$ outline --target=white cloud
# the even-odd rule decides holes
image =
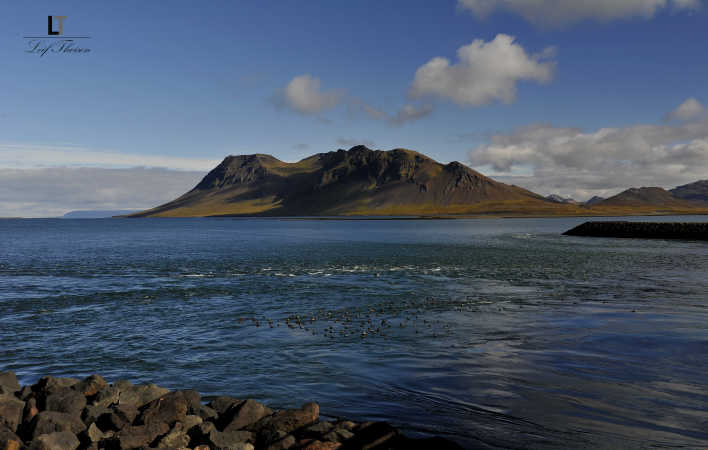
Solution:
[[[123,169],[85,168],[0,169],[0,217],[56,217],[73,210],[112,210],[147,209],[174,199],[194,187],[206,173],[201,171],[182,171],[139,168]]]
[[[705,110],[702,104],[696,98],[689,98],[665,116],[667,121],[676,120],[684,121],[694,119],[700,116]]]
[[[79,147],[0,144],[0,168],[26,168],[55,167],[59,166],[68,167],[134,167],[138,166],[147,167],[157,167],[181,170],[188,170],[207,171],[215,167],[221,161],[216,159],[202,158],[189,158],[159,155],[150,155],[134,154],[106,151],[98,151]]]
[[[469,11],[483,19],[497,10],[502,10],[520,15],[530,22],[542,26],[561,26],[585,20],[595,20],[605,22],[613,20],[637,17],[647,19],[651,18],[661,10],[668,9],[672,11],[690,11],[700,9],[702,0],[555,0],[458,0],[458,7]]]
[[[486,167],[496,172],[497,178],[531,189],[543,194],[556,193],[581,199],[596,195],[602,196],[618,192],[632,186],[654,186],[671,187],[707,178],[708,172],[708,120],[677,125],[639,125],[623,128],[605,128],[589,132],[573,128],[563,128],[550,125],[535,125],[521,128],[507,134],[498,134],[491,137],[491,143],[474,148],[469,155],[470,163],[478,168]],[[523,170],[526,174],[518,175]]]
[[[419,107],[409,104],[407,104],[393,116],[388,119],[390,124],[396,125],[400,125],[407,122],[418,120],[431,114],[433,110],[433,106],[430,104],[425,104]]]
[[[500,33],[491,41],[475,40],[470,44],[459,48],[457,52],[459,63],[453,64],[445,57],[436,57],[417,69],[409,94],[414,98],[431,95],[449,99],[460,105],[479,106],[498,100],[507,103],[512,103],[516,96],[516,82],[527,80],[545,83],[552,79],[556,63],[552,59],[554,52],[550,47],[539,54],[529,55],[522,46],[516,43],[514,37]]]
[[[307,74],[294,77],[283,90],[283,98],[285,105],[297,112],[305,114],[317,114],[325,110],[333,108],[339,103],[342,96],[342,92],[337,90],[322,91],[320,85],[320,80]]]

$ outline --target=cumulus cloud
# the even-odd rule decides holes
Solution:
[[[705,110],[702,104],[696,98],[689,98],[665,116],[666,121],[678,120],[683,121],[694,119],[703,114]]]
[[[206,173],[202,171],[181,171],[153,168],[108,169],[104,168],[63,168],[24,169],[9,168],[0,168],[0,217],[56,217],[73,210],[116,210],[147,209],[172,200],[195,186]]]
[[[480,18],[484,18],[496,11],[501,10],[520,15],[529,22],[542,26],[562,26],[585,20],[594,20],[604,22],[635,17],[649,19],[656,15],[659,11],[667,9],[673,11],[692,11],[701,8],[701,0],[545,0],[458,0],[458,7],[464,10],[468,10]]]
[[[432,104],[426,104],[419,107],[409,104],[407,104],[393,116],[388,119],[391,124],[396,125],[400,125],[407,122],[418,120],[431,114],[433,110]]]
[[[326,110],[333,108],[339,104],[344,92],[340,90],[335,90],[323,91],[321,88],[321,83],[319,79],[307,74],[293,77],[293,79],[285,86],[278,101],[294,111],[304,114],[318,114]]]
[[[539,54],[528,54],[524,48],[516,42],[513,36],[499,34],[492,41],[486,42],[480,39],[475,40],[470,44],[459,48],[457,54],[459,61],[453,65],[449,59],[442,57],[435,57],[417,69],[410,91],[410,97],[435,96],[451,100],[462,106],[481,106],[497,100],[507,103],[513,102],[516,96],[516,84],[520,81],[533,81],[541,83],[549,82],[553,77],[555,66],[553,48],[548,48]]]
[[[676,125],[639,125],[622,128],[605,128],[593,131],[544,125],[534,125],[521,128],[507,134],[497,134],[492,136],[489,143],[478,147],[471,151],[469,158],[471,164],[478,167],[488,167],[499,179],[531,189],[543,194],[554,193],[585,199],[593,195],[605,196],[616,193],[629,187],[648,186],[672,187],[706,178],[708,174],[708,121],[698,121]]]

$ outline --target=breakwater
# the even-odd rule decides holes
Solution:
[[[462,448],[450,441],[439,437],[420,439],[407,438],[387,422],[369,422],[359,423],[342,419],[333,421],[321,420],[317,403],[306,403],[298,409],[274,410],[252,399],[241,399],[228,396],[215,397],[204,403],[199,392],[192,390],[171,391],[153,384],[134,385],[125,379],[111,384],[99,375],[92,375],[84,379],[44,377],[32,385],[20,386],[13,372],[0,373],[0,449],[54,450],[113,449],[117,450],[155,448],[214,450],[294,449],[321,450],[348,449],[455,449]]]
[[[573,236],[605,237],[655,239],[708,240],[708,223],[693,223],[667,222],[663,223],[651,222],[605,221],[590,221],[582,224],[562,234]]]

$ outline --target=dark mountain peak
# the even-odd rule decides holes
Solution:
[[[680,199],[675,197],[668,191],[659,187],[643,187],[639,188],[630,188],[616,195],[596,204],[606,206],[665,206],[680,205],[685,203]]]
[[[251,183],[263,180],[268,176],[270,172],[269,168],[278,164],[284,164],[279,160],[270,155],[262,154],[250,154],[248,155],[229,155],[215,168],[207,174],[195,188],[195,190],[204,190],[223,187],[235,184]]]
[[[685,200],[696,201],[704,203],[708,203],[708,180],[701,180],[696,182],[680,186],[675,188],[670,191],[674,196]]]

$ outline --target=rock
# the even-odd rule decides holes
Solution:
[[[212,450],[229,450],[241,448],[240,445],[254,440],[252,432],[244,431],[220,432],[213,428],[206,437],[205,444],[209,445]]]
[[[14,372],[8,372],[0,372],[0,395],[5,395],[9,396],[13,395],[21,389],[20,385]]]
[[[38,436],[33,440],[29,446],[29,450],[75,450],[81,444],[74,433],[67,431],[62,431],[60,432],[55,432]]]
[[[159,440],[157,447],[160,448],[183,448],[187,447],[190,441],[190,438],[184,430],[181,423],[176,423],[175,425],[169,433]]]
[[[196,415],[186,415],[182,422],[185,431],[187,431],[200,424],[203,423],[203,419],[200,417]]]
[[[283,433],[288,434],[303,427],[310,425],[317,421],[319,414],[319,406],[315,403],[308,403],[303,405],[300,409],[293,409],[278,412],[270,416],[267,416],[247,428],[257,433],[257,445],[265,447],[275,442]]]
[[[348,440],[354,437],[354,433],[344,429],[337,428],[324,435],[322,438],[324,441],[339,442],[343,442]]]
[[[335,426],[330,422],[326,421],[322,421],[318,423],[308,427],[303,431],[302,436],[308,438],[319,438],[323,436],[332,430]]]
[[[217,411],[210,407],[205,405],[200,405],[198,411],[195,413],[199,416],[204,420],[215,420],[219,417]]]
[[[27,385],[27,386],[22,387],[18,393],[17,394],[20,400],[27,401],[34,394],[31,386]]]
[[[0,450],[19,450],[23,445],[22,441],[15,433],[8,431],[0,431]]]
[[[336,428],[342,428],[349,431],[353,431],[357,426],[355,422],[344,420],[336,422]]]
[[[223,431],[233,431],[242,429],[273,413],[273,411],[256,401],[248,398],[247,400],[239,404],[234,405],[222,414],[223,418],[221,421]]]
[[[207,405],[208,406],[217,412],[218,415],[222,415],[230,408],[235,405],[243,402],[243,400],[228,396],[218,396],[209,402]]]
[[[139,412],[136,406],[131,404],[119,404],[108,411],[110,412],[100,415],[97,421],[97,425],[104,431],[112,430],[114,431],[118,431],[133,423]]]
[[[88,428],[81,434],[86,437],[86,441],[93,443],[94,442],[98,442],[102,440],[113,436],[114,433],[110,431],[105,433],[98,428],[95,423],[91,423]]]
[[[342,444],[334,442],[323,442],[316,440],[310,440],[310,441],[299,446],[300,450],[335,450],[341,448]]]
[[[51,411],[42,411],[37,414],[32,421],[29,427],[29,436],[33,440],[42,435],[57,432],[69,431],[77,435],[87,427],[84,424],[78,417],[70,415],[66,413]]]
[[[120,392],[121,392],[119,388],[112,386],[107,386],[97,392],[96,394],[90,402],[92,406],[101,406],[106,407],[110,406],[114,404],[118,404],[119,400]]]
[[[278,440],[273,443],[267,447],[267,450],[286,450],[291,448],[295,446],[296,440],[294,436],[288,434],[283,436]]]
[[[88,426],[89,424],[97,422],[103,414],[109,414],[113,411],[109,408],[103,406],[89,405],[83,411],[81,416],[84,423]]]
[[[198,415],[198,412],[201,406],[201,397],[200,393],[195,390],[188,389],[186,390],[182,390],[180,391],[183,395],[186,401],[187,401],[188,411],[187,413],[191,415]]]
[[[366,422],[356,428],[354,437],[348,440],[346,444],[347,448],[352,448],[369,449],[377,447],[398,437],[400,434],[397,429],[385,422]]]
[[[55,392],[48,395],[45,400],[45,410],[52,411],[62,412],[77,416],[80,416],[83,410],[86,406],[86,397],[79,392],[76,391],[71,388],[64,388],[58,390]]]
[[[179,391],[175,391],[154,400],[145,406],[137,419],[137,423],[142,425],[154,422],[166,423],[171,426],[176,422],[184,420],[188,407],[187,401],[184,396],[183,392]]]
[[[108,387],[108,384],[104,378],[99,375],[93,374],[71,387],[86,397],[90,397],[95,395],[103,389]]]
[[[119,399],[119,404],[132,404],[139,408],[169,393],[169,389],[163,388],[153,384],[149,384],[134,386],[132,385],[128,386],[125,382],[117,383],[116,384],[120,390]]]
[[[148,446],[152,443],[160,436],[167,434],[170,430],[169,426],[164,423],[152,423],[147,425],[127,426],[117,433],[110,439],[104,441],[107,448],[122,450],[139,448]]]
[[[0,399],[0,427],[4,425],[12,432],[16,432],[23,419],[23,411],[26,403],[14,397],[4,397]]]
[[[59,378],[51,376],[47,376],[40,379],[36,384],[32,386],[32,391],[38,394],[43,398],[62,389],[70,387],[78,383],[79,379],[69,378]]]

